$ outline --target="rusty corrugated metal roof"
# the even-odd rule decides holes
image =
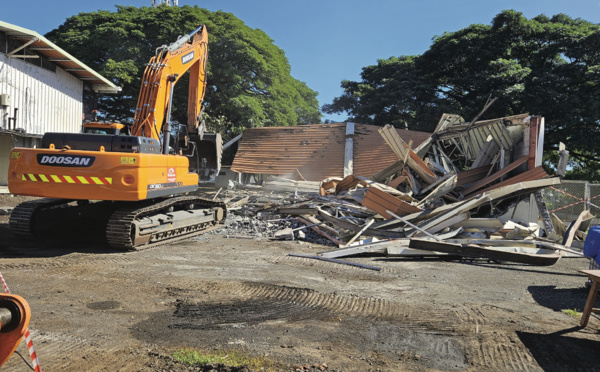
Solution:
[[[515,184],[520,182],[524,182],[538,180],[550,177],[544,170],[542,166],[538,166],[533,169],[528,170],[524,172],[507,179],[501,182],[488,187],[484,189],[478,191],[468,196],[469,197],[486,192],[492,191],[502,187]]]
[[[362,202],[362,205],[376,212],[386,219],[390,219],[393,217],[386,211],[389,211],[400,216],[405,216],[414,213],[422,212],[424,209],[403,201],[375,187],[370,187],[366,192]]]
[[[232,166],[232,170],[241,173],[272,174],[297,179],[320,181],[329,177],[344,177],[344,156],[346,140],[346,123],[334,123],[296,126],[292,127],[275,127],[253,128],[245,130]],[[381,127],[356,123],[353,138],[353,175],[369,177],[397,160],[396,156],[377,131]],[[429,137],[431,133],[403,130],[398,130],[399,135],[407,144],[411,139],[415,147]]]
[[[310,125],[287,127],[270,127],[246,129],[241,140],[231,169],[240,173],[272,174],[298,179],[297,170],[305,180],[319,181],[329,177],[343,177],[345,133],[346,124],[342,123],[336,124]]]
[[[354,149],[354,175],[360,176],[369,177],[393,163],[397,161],[397,157],[378,131],[382,127],[362,124],[355,124]],[[412,150],[424,141],[431,136],[431,133],[416,131],[396,129],[403,141],[408,144],[412,139]]]

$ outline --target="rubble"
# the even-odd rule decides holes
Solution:
[[[567,228],[547,211],[539,190],[561,183],[559,177],[551,177],[541,168],[544,127],[544,118],[523,114],[490,120],[466,122],[457,115],[444,115],[433,133],[414,148],[412,138],[405,142],[400,131],[390,126],[379,128],[380,142],[386,144],[395,156],[382,165],[379,158],[368,175],[356,173],[324,178],[319,182],[301,179],[302,174],[323,174],[315,171],[315,164],[292,164],[296,172],[286,168],[287,177],[269,178],[251,190],[243,190],[248,194],[243,205],[231,209],[223,234],[248,234],[259,237],[310,241],[338,248],[319,253],[319,257],[330,259],[368,253],[376,253],[397,256],[451,256],[505,261],[535,265],[552,265],[562,257],[583,254],[575,248],[570,248],[574,240],[582,240],[593,215],[583,214]],[[358,124],[347,123],[346,139],[353,138]],[[324,131],[326,127],[312,130],[309,125],[300,132]],[[256,129],[251,139],[263,138]],[[306,156],[307,161],[314,162],[314,157]],[[369,140],[375,144],[371,130]],[[263,163],[260,169],[269,168]]]
[[[0,215],[10,215],[10,214],[14,208],[13,207],[5,206],[0,206]]]

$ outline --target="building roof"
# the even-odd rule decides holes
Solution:
[[[0,31],[22,43],[20,47],[8,52],[8,57],[19,58],[31,58],[32,56],[23,54],[23,50],[34,52],[45,57],[66,71],[89,84],[94,91],[102,93],[116,93],[122,90],[117,86],[65,51],[41,35],[36,32],[4,22],[0,21]]]
[[[302,179],[312,181],[320,181],[329,177],[344,177],[344,167],[347,123],[304,125],[289,127],[275,127],[253,128],[245,130],[232,165],[232,170],[243,173],[269,174],[283,176],[294,179]],[[398,160],[397,157],[378,132],[381,127],[362,124],[354,124],[353,147],[353,175],[369,177]],[[411,139],[413,148],[417,146],[430,136],[430,133],[397,129],[400,136],[407,144]]]

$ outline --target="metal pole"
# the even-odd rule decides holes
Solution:
[[[171,111],[173,95],[174,87],[174,79],[170,81],[171,86],[171,90],[170,94],[165,127],[163,134],[163,154],[169,154],[170,137],[171,125]]]

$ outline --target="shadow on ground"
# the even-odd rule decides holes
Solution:
[[[529,286],[528,290],[531,294],[534,300],[540,305],[551,309],[555,311],[559,311],[567,309],[577,309],[577,311],[582,312],[585,306],[589,290],[585,286],[585,277],[582,277],[581,287],[575,288],[565,288],[557,289],[556,286]]]
[[[545,371],[600,371],[600,366],[598,362],[598,350],[600,350],[600,341],[564,336],[564,333],[580,330],[579,326],[574,328],[559,332],[548,334],[540,334],[524,332],[516,332],[522,342],[528,349],[539,365]]]

